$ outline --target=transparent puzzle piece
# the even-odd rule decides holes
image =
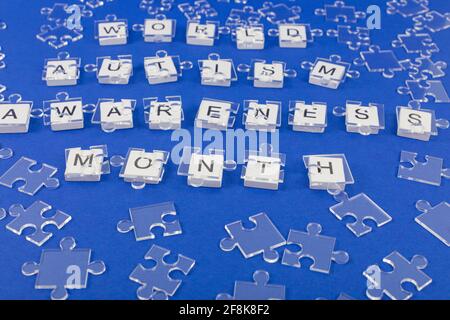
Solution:
[[[403,179],[419,182],[436,186],[440,186],[442,178],[450,179],[450,168],[444,168],[444,163],[443,159],[426,155],[425,158],[426,162],[420,162],[417,160],[418,154],[413,152],[402,151],[401,154],[399,167],[397,177]]]
[[[392,50],[381,50],[379,46],[373,45],[369,47],[368,51],[361,51],[359,58],[354,59],[353,63],[357,66],[361,66],[365,65],[369,72],[379,72],[386,78],[393,78],[396,72],[403,71],[403,67],[401,63],[400,63]]]
[[[412,18],[415,23],[414,28],[420,30],[426,29],[432,32],[437,32],[445,30],[450,28],[450,13],[443,14],[434,10]]]
[[[423,213],[416,217],[415,221],[424,228],[440,240],[446,245],[450,248],[450,203],[444,201],[435,206],[433,206],[428,202],[424,200],[420,200],[416,202],[416,208]]]
[[[443,84],[440,80],[406,80],[405,82],[406,86],[401,86],[397,88],[397,92],[402,95],[410,95],[412,100],[415,100],[421,102],[428,102],[432,98],[435,103],[446,103],[450,102],[450,98]]]
[[[427,12],[429,11],[428,4],[428,0],[393,0],[387,2],[387,13],[392,15],[395,14],[399,14],[405,18],[410,17]]]
[[[324,16],[327,21],[340,22],[351,23],[355,23],[359,20],[365,18],[366,16],[365,12],[360,11],[356,11],[355,7],[351,6],[347,6],[344,1],[335,1],[334,4],[325,4],[324,8],[319,8],[314,11],[315,15],[320,16]]]

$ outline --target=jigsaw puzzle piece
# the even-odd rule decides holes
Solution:
[[[222,294],[217,295],[216,300],[285,300],[285,286],[281,285],[268,284],[270,276],[268,272],[263,270],[258,270],[254,272],[253,277],[254,282],[236,281],[234,288],[234,295],[232,296],[228,294],[220,293]]]
[[[415,221],[432,234],[440,240],[446,245],[450,247],[450,204],[444,201],[433,207],[430,203],[424,200],[419,200],[416,204],[416,208],[423,213],[415,218]]]
[[[439,48],[428,33],[420,33],[413,29],[406,29],[405,33],[397,35],[397,40],[392,41],[392,47],[396,48],[403,47],[407,53],[418,53],[422,56],[431,56],[434,52],[439,52]]]
[[[433,98],[435,103],[449,103],[450,99],[445,88],[443,84],[440,80],[405,80],[406,87],[402,86],[397,88],[397,92],[402,95],[410,95],[412,99],[421,102],[429,102],[429,97]]]
[[[450,28],[450,13],[441,14],[440,12],[434,11],[427,12],[428,13],[414,17],[413,20],[415,24],[414,28],[418,30],[422,30],[425,28],[432,32],[438,32]]]
[[[245,229],[243,226],[242,221],[236,221],[225,226],[225,228],[230,237],[222,239],[220,243],[221,249],[225,251],[231,251],[237,246],[246,259],[262,253],[265,261],[271,263],[277,262],[279,258],[279,254],[275,249],[284,245],[285,245],[286,241],[276,227],[265,213],[260,213],[249,217],[249,220],[255,224],[255,227],[251,229]]]
[[[281,3],[275,4],[269,1],[270,2],[264,2],[262,7],[257,11],[268,20],[267,21],[273,24],[278,24],[285,23],[294,22],[300,18],[299,13],[301,12],[301,8],[298,6],[293,6],[289,7],[287,4]]]
[[[52,300],[64,300],[68,298],[68,290],[73,289],[82,289],[87,288],[88,274],[99,275],[105,272],[106,267],[103,261],[97,261],[91,262],[91,249],[75,249],[76,245],[75,239],[71,237],[67,237],[60,240],[60,250],[54,249],[47,249],[42,251],[39,263],[33,262],[27,262],[22,267],[22,273],[26,276],[37,275],[35,285],[35,289],[52,289],[51,296]]]
[[[353,28],[349,26],[343,26],[339,25],[336,30],[330,28],[327,32],[327,36],[336,38],[338,43],[342,43],[347,45],[350,50],[360,50],[362,46],[369,46],[371,41],[370,36],[370,31],[368,28],[360,27]]]
[[[331,264],[333,261],[339,264],[346,264],[349,260],[349,256],[347,252],[343,251],[334,251],[336,240],[336,238],[321,235],[322,229],[321,225],[316,223],[311,223],[307,225],[307,232],[291,229],[288,236],[287,244],[289,245],[293,244],[300,247],[300,251],[293,252],[288,249],[285,249],[282,259],[282,264],[294,267],[300,268],[301,266],[300,260],[303,258],[308,258],[313,260],[313,263],[310,268],[311,271],[319,272],[328,274],[331,268]]]
[[[428,4],[428,0],[393,0],[387,2],[387,10],[386,10],[388,14],[399,14],[405,18],[413,16],[424,13],[429,11]]]
[[[188,274],[195,264],[195,260],[189,258],[179,254],[176,262],[172,264],[168,264],[164,260],[165,257],[170,254],[170,250],[164,248],[156,245],[153,245],[145,255],[145,260],[153,260],[157,264],[152,268],[147,270],[144,266],[140,264],[136,267],[130,275],[129,279],[142,285],[137,291],[138,298],[142,300],[157,299],[165,299],[175,294],[181,284],[181,280],[174,279],[170,277],[170,273],[174,271],[181,271],[184,275]]]
[[[106,4],[106,3],[114,1],[115,0],[80,0],[80,2],[84,3],[89,7],[93,9],[99,8],[100,7]]]
[[[73,29],[71,30],[62,25],[58,25],[54,27],[47,25],[42,25],[41,28],[40,33],[36,35],[37,39],[41,41],[46,43],[55,49],[59,49],[70,44],[70,43],[75,42],[83,38],[83,34],[78,31],[79,30]]]
[[[167,217],[176,217],[176,210],[173,202],[167,202],[135,208],[129,208],[130,220],[123,220],[118,223],[117,228],[119,232],[124,233],[133,230],[137,241],[150,239],[154,239],[155,235],[152,231],[153,228],[158,227],[164,229],[163,236],[171,236],[183,233],[178,219],[170,222],[166,221]]]
[[[12,188],[16,181],[22,181],[26,183],[18,188],[19,191],[29,195],[33,195],[39,191],[40,189],[44,187],[52,189],[59,187],[59,180],[56,178],[51,178],[57,173],[58,169],[43,163],[41,169],[33,171],[32,169],[37,163],[36,161],[22,156],[18,161],[3,174],[0,178],[0,184],[7,187]]]
[[[379,46],[373,45],[366,51],[360,51],[360,57],[355,59],[353,63],[357,66],[365,66],[369,72],[378,72],[382,73],[383,77],[388,78],[393,78],[396,72],[401,71],[404,69],[400,63],[392,50],[382,50]]]
[[[439,61],[435,62],[428,57],[421,57],[412,62],[410,60],[406,60],[403,62],[404,69],[409,69],[409,75],[412,79],[417,80],[425,80],[429,77],[433,78],[440,78],[446,75],[443,70],[447,68],[447,63],[443,61]]]
[[[410,292],[403,289],[402,285],[405,281],[414,284],[419,292],[432,282],[432,280],[429,276],[422,271],[428,264],[427,259],[420,255],[416,255],[409,261],[398,252],[395,251],[383,259],[384,262],[392,266],[393,270],[388,272],[382,271],[378,265],[369,266],[363,274],[368,280],[369,285],[366,293],[369,298],[373,300],[380,300],[383,296],[385,294],[393,300],[406,300],[411,298],[413,294]]]
[[[440,186],[441,184],[442,177],[450,179],[450,169],[445,169],[443,166],[444,163],[442,158],[433,157],[427,155],[425,156],[426,162],[420,162],[416,159],[418,155],[417,153],[405,151],[402,151],[401,154],[399,167],[397,177],[408,180],[415,181],[436,186]]]
[[[339,22],[352,23],[356,23],[358,19],[364,19],[366,16],[365,12],[357,11],[356,12],[355,7],[351,6],[347,6],[344,1],[335,1],[333,5],[325,5],[324,8],[319,8],[314,11],[315,15],[320,16],[324,16],[327,21]]]
[[[225,24],[229,26],[236,26],[249,25],[258,24],[263,16],[258,11],[254,10],[253,6],[245,6],[241,9],[239,9],[235,8],[231,9],[229,16],[228,16]]]
[[[64,226],[71,220],[71,216],[61,211],[57,210],[53,216],[48,216],[46,213],[53,208],[43,201],[35,201],[34,203],[25,209],[22,205],[14,205],[9,208],[9,213],[14,219],[6,225],[6,228],[17,235],[21,235],[25,229],[30,228],[34,229],[34,233],[26,235],[26,239],[39,247],[46,242],[53,234],[50,232],[46,232],[43,230],[46,225],[53,225],[60,230]]]
[[[41,14],[46,16],[47,20],[52,22],[56,25],[61,25],[66,26],[67,19],[73,14],[72,6],[66,3],[56,3],[51,7],[45,7],[41,9]],[[81,17],[92,17],[94,13],[90,10],[87,10],[84,5],[77,5],[77,11],[79,10]]]
[[[329,208],[332,213],[340,220],[343,220],[345,217],[352,216],[356,221],[346,224],[347,228],[353,232],[358,237],[366,234],[372,231],[371,227],[363,222],[367,220],[371,220],[375,222],[378,228],[390,222],[393,219],[369,197],[364,192],[350,198],[349,199],[348,195],[344,192],[334,196],[334,197],[339,203]]]

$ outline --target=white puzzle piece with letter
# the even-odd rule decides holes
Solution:
[[[181,128],[181,123],[184,118],[181,96],[166,96],[164,100],[159,100],[158,97],[145,98],[143,99],[145,119],[146,123],[149,125],[149,129],[156,130],[175,130]]]
[[[137,101],[130,99],[123,99],[116,101],[113,99],[99,99],[95,108],[91,121],[94,124],[100,124],[103,131],[106,132],[110,132],[114,131],[118,129],[126,129],[133,128],[133,112]]]
[[[95,182],[100,181],[102,174],[110,174],[110,169],[109,162],[106,158],[108,157],[107,149],[107,145],[101,145],[97,146],[91,146],[87,151],[80,148],[70,148],[65,150],[66,166],[64,177],[66,181],[77,181],[75,182],[86,181]]]
[[[277,101],[267,101],[264,103],[260,103],[256,100],[245,100],[244,103],[244,109],[245,113],[243,118],[246,131],[247,130],[256,130],[270,132],[274,132],[281,124],[281,102]]]
[[[172,19],[168,19],[162,14],[158,14],[153,18],[149,19],[145,19],[144,24],[137,24],[133,25],[133,30],[141,32],[145,42],[155,42],[157,43],[162,42],[167,43],[172,41],[175,35],[176,25],[176,20]]]
[[[59,92],[56,96],[56,100],[43,101],[43,117],[44,125],[50,126],[53,131],[84,129],[84,112],[86,106],[83,105],[82,98],[71,98],[67,92]]]
[[[227,101],[218,100],[206,98],[203,98],[199,107],[196,117],[195,122],[195,126],[198,128],[210,129],[223,130],[233,127],[235,120],[235,116],[237,113],[239,108],[239,104]]]
[[[182,71],[187,70],[192,68],[192,62],[188,61],[180,61],[179,56],[170,56],[167,52],[163,50],[158,50],[154,57],[144,57],[144,67],[146,76],[149,84],[158,84],[165,83],[174,82],[178,81],[178,78],[182,76]]]
[[[298,23],[279,23],[276,29],[268,29],[268,35],[272,37],[278,37],[279,48],[306,48],[308,44],[314,42],[314,37],[320,37],[323,35],[323,31],[320,29],[311,29],[310,24]]]
[[[8,97],[8,100],[4,100],[0,101],[0,133],[26,133],[28,132],[33,102],[29,101],[22,101],[22,98],[20,94],[13,94]]]
[[[286,63],[281,61],[273,61],[270,63],[265,60],[259,59],[254,59],[250,65],[244,64],[238,64],[238,71],[247,73],[247,79],[253,81],[254,87],[261,88],[283,88],[284,84],[284,77],[293,78],[297,76],[295,69],[286,69]]]
[[[337,106],[333,109],[333,114],[336,116],[345,116],[346,128],[347,132],[358,133],[362,135],[378,134],[380,129],[384,129],[385,125],[384,108],[384,104],[370,103],[366,106],[359,101],[353,101],[347,100],[345,108]]]
[[[124,85],[129,83],[129,79],[133,74],[133,64],[131,55],[119,55],[114,58],[110,56],[98,57],[96,64],[88,64],[83,68],[87,72],[96,72],[97,77],[99,84],[107,84]]]
[[[250,25],[238,26],[235,31],[235,40],[237,45],[237,49],[242,50],[260,50],[264,49],[265,40],[264,29],[264,25],[255,24],[257,25]]]
[[[81,59],[79,58],[70,57],[70,54],[67,52],[59,52],[56,58],[47,59],[46,58],[42,75],[42,79],[46,82],[47,86],[63,86],[76,85],[80,76],[80,69]]]
[[[208,59],[200,60],[198,62],[201,75],[201,85],[222,86],[227,87],[231,86],[231,82],[237,80],[237,76],[235,68],[232,59],[224,59],[220,58],[219,54],[215,53],[208,54]]]
[[[105,20],[95,21],[96,33],[96,38],[98,39],[101,46],[114,45],[123,45],[127,43],[128,35],[128,23],[126,19],[118,19],[114,14],[110,14],[105,17]]]
[[[213,46],[216,38],[217,40],[219,33],[219,23],[215,21],[207,21],[204,23],[200,23],[202,22],[196,20],[192,20],[187,23],[186,39],[186,43],[191,45],[208,46]]]
[[[290,126],[291,124],[294,131],[310,132],[315,133],[323,133],[327,125],[327,104],[323,102],[313,102],[310,104],[306,104],[305,101],[296,100],[294,101],[290,101],[289,112],[290,110],[288,122]]]

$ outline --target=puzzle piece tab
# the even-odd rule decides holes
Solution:
[[[52,189],[59,187],[59,180],[52,177],[57,173],[58,169],[44,163],[41,169],[37,170],[31,170],[37,163],[36,161],[22,156],[18,161],[3,174],[0,178],[0,184],[7,187],[12,188],[17,181],[22,181],[26,183],[18,188],[19,191],[32,196],[44,187]]]
[[[279,255],[276,249],[286,244],[286,241],[282,235],[275,226],[270,219],[265,213],[260,213],[249,217],[249,220],[255,224],[255,227],[250,229],[245,229],[243,226],[242,221],[236,221],[225,226],[225,228],[230,237],[222,239],[220,243],[220,248],[225,251],[231,251],[237,246],[246,259],[262,253],[265,261],[270,263],[274,263],[278,261]]]
[[[158,227],[164,229],[163,236],[171,236],[181,234],[182,232],[181,226],[178,219],[170,222],[164,220],[169,216],[176,217],[177,213],[173,202],[167,202],[135,208],[129,208],[130,220],[121,220],[117,225],[118,232],[127,233],[133,229],[136,241],[151,239],[155,239],[155,235],[152,231],[153,228]]]
[[[445,244],[450,247],[450,204],[444,201],[433,207],[430,203],[424,200],[419,200],[416,204],[416,208],[423,213],[415,218],[415,221]]]
[[[169,264],[164,261],[165,256],[169,255],[170,251],[162,247],[155,245],[153,245],[145,255],[145,260],[153,260],[157,264],[150,269],[146,269],[142,264],[139,264],[130,275],[129,279],[142,285],[137,291],[138,298],[142,300],[157,299],[167,299],[175,294],[181,284],[181,280],[171,278],[170,273],[174,271],[180,271],[186,276],[194,266],[195,261],[192,259],[179,254],[176,262],[172,264]]]
[[[34,229],[34,233],[25,235],[27,240],[38,246],[42,245],[52,237],[53,233],[44,231],[44,228],[48,225],[53,225],[60,230],[64,226],[71,220],[71,216],[61,211],[57,210],[53,216],[48,216],[47,212],[52,209],[52,206],[42,201],[35,201],[33,204],[26,208],[19,204],[11,206],[9,210],[9,213],[14,219],[6,225],[6,228],[17,235],[21,235],[25,229],[30,228]]]
[[[440,186],[441,184],[442,177],[450,179],[450,168],[444,168],[443,165],[444,162],[442,158],[433,157],[427,155],[425,156],[426,162],[420,162],[416,160],[418,154],[413,152],[403,151],[402,150],[401,154],[399,167],[397,177],[408,180],[415,181],[436,186]]]
[[[294,252],[288,249],[285,249],[283,254],[282,263],[284,265],[300,268],[301,264],[300,260],[304,258],[308,258],[314,261],[310,268],[311,271],[325,273],[329,273],[333,261],[339,264],[346,264],[349,260],[349,256],[347,252],[343,251],[335,251],[336,238],[321,235],[322,229],[321,225],[316,223],[311,223],[307,225],[307,232],[291,229],[288,236],[287,245],[296,245],[302,248],[298,251]]]
[[[106,268],[103,261],[97,261],[91,262],[91,249],[75,249],[76,245],[75,239],[71,237],[65,237],[60,242],[60,249],[46,249],[42,251],[39,263],[33,262],[27,262],[22,267],[22,273],[26,276],[37,275],[35,285],[35,289],[52,289],[51,296],[52,300],[64,300],[68,298],[68,290],[73,289],[82,289],[87,288],[88,274],[99,275],[105,272]]]
[[[421,270],[425,269],[428,263],[426,258],[420,255],[416,255],[409,261],[398,252],[394,251],[382,260],[391,266],[392,266],[393,270],[388,272],[382,271],[378,265],[373,265],[368,267],[363,274],[368,280],[368,288],[366,292],[367,296],[373,300],[380,300],[383,296],[385,294],[393,300],[405,300],[410,299],[413,295],[412,293],[403,289],[402,285],[405,281],[414,284],[419,292],[431,283],[432,279]]]
[[[13,156],[13,152],[12,149],[8,148],[5,148],[0,145],[0,160],[3,159],[7,159],[12,157]]]
[[[285,286],[281,285],[268,284],[269,278],[269,272],[262,270],[256,270],[253,275],[254,282],[239,281],[235,281],[234,292],[233,296],[223,293],[217,295],[216,299],[219,300],[285,300]]]
[[[346,224],[347,228],[353,232],[358,237],[366,234],[372,231],[371,227],[363,222],[367,220],[371,220],[375,222],[378,228],[388,223],[392,220],[392,217],[389,215],[370,198],[366,194],[362,193],[359,194],[350,198],[348,196],[345,192],[340,193],[334,196],[334,197],[339,203],[330,207],[330,211],[340,220],[342,220],[346,217],[350,216],[354,218],[354,221]]]

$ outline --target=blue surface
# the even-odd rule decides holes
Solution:
[[[127,86],[99,85],[94,75],[82,73],[79,85],[71,87],[47,87],[41,79],[44,58],[56,57],[56,51],[34,37],[45,20],[39,13],[41,7],[54,1],[2,0],[0,4],[0,18],[7,22],[8,29],[0,32],[0,43],[6,55],[7,69],[0,71],[0,82],[8,86],[8,93],[17,92],[40,107],[43,100],[53,99],[58,91],[68,91],[72,97],[82,96],[86,103],[95,103],[98,98],[133,98],[138,100],[135,128],[106,134],[97,126],[86,123],[85,130],[53,132],[38,119],[32,119],[29,134],[1,135],[1,144],[13,148],[15,153],[12,159],[0,161],[0,173],[4,171],[23,155],[58,167],[61,186],[58,190],[43,190],[33,197],[0,186],[0,206],[7,208],[16,202],[28,206],[38,198],[72,215],[73,220],[60,231],[55,230],[54,236],[42,248],[55,248],[63,236],[75,236],[80,248],[93,248],[93,259],[103,259],[108,267],[106,273],[100,276],[90,276],[87,290],[71,290],[71,299],[135,299],[138,285],[127,278],[153,243],[195,259],[196,265],[175,295],[174,299],[213,299],[220,292],[232,293],[235,280],[250,280],[255,269],[264,269],[270,272],[271,282],[286,285],[288,299],[314,299],[318,297],[335,299],[341,291],[359,299],[365,299],[366,281],[362,274],[368,265],[381,262],[382,258],[396,249],[409,259],[415,254],[423,254],[430,262],[425,272],[433,278],[433,283],[421,292],[414,294],[417,299],[450,299],[449,249],[413,220],[420,213],[413,207],[417,200],[424,199],[435,205],[444,200],[449,201],[450,181],[446,180],[438,187],[397,179],[396,175],[400,151],[407,150],[445,158],[446,165],[450,167],[450,130],[442,130],[427,143],[396,136],[395,106],[407,104],[409,97],[397,95],[396,89],[408,76],[403,73],[390,80],[360,67],[361,79],[346,81],[337,91],[307,84],[308,73],[298,67],[301,61],[338,54],[349,62],[358,55],[332,38],[319,38],[306,49],[279,49],[275,38],[269,38],[264,51],[238,51],[228,37],[221,38],[213,48],[185,45],[185,19],[175,7],[168,15],[178,20],[176,39],[172,44],[145,44],[140,34],[130,31],[129,45],[100,47],[93,36],[93,21],[111,13],[128,20],[130,25],[142,22],[147,14],[138,8],[138,1],[116,0],[96,10],[94,18],[84,20],[84,39],[65,48],[75,57],[81,57],[83,64],[94,62],[97,56],[132,53],[134,60],[134,75]],[[196,111],[202,96],[241,102],[245,99],[278,99],[283,101],[282,125],[280,132],[280,148],[287,156],[285,180],[278,191],[244,188],[239,170],[224,173],[223,187],[219,189],[187,187],[186,177],[177,176],[175,164],[168,164],[163,182],[138,191],[119,178],[117,168],[98,183],[64,182],[64,148],[107,144],[110,155],[125,154],[129,147],[169,150],[177,143],[170,140],[171,132],[149,131],[144,123],[141,99],[148,96],[182,95],[185,114],[184,128],[192,130]],[[337,237],[337,249],[349,251],[351,261],[345,265],[333,265],[330,275],[311,272],[307,266],[301,269],[265,263],[260,255],[247,260],[236,250],[227,253],[220,250],[219,241],[226,236],[224,225],[257,213],[265,210],[285,236],[291,228],[303,230],[310,221],[322,224],[324,234]],[[283,89],[256,89],[241,73],[238,81],[229,88],[201,86],[197,67],[186,72],[180,82],[149,87],[144,75],[143,58],[152,54],[161,48],[194,62],[206,58],[209,52],[218,52],[223,57],[233,57],[235,64],[249,63],[252,58],[283,60],[300,72],[297,78],[287,80]],[[327,209],[336,202],[325,192],[310,190],[301,155],[322,153],[345,153],[356,181],[347,191],[351,195],[364,191],[393,217],[394,221],[362,238],[357,238]],[[0,299],[49,299],[49,290],[34,290],[34,278],[21,275],[21,265],[27,261],[39,261],[41,249],[5,229],[9,218],[0,222]],[[175,202],[183,229],[183,235],[164,238],[160,234],[155,241],[136,242],[132,233],[122,234],[116,231],[117,221],[128,217],[128,208],[171,200]],[[332,106],[344,104],[347,99],[383,103],[386,110],[386,129],[379,134],[367,137],[345,132],[344,118],[334,117],[331,113]],[[287,124],[288,101],[292,99],[327,102],[329,106],[328,126],[324,134],[295,133]],[[347,1],[362,10],[370,4],[379,3],[382,8],[382,30],[372,31],[372,41],[387,49],[395,36],[413,23],[397,15],[392,16],[385,14],[385,1]],[[322,6],[323,1],[297,1],[303,7],[302,20],[325,30],[337,25],[313,14],[315,8]],[[442,51],[432,56],[434,60],[450,60],[449,30],[431,35]],[[450,118],[449,104],[425,104],[436,110],[438,117]],[[450,12],[450,2],[431,1],[430,7],[441,12]],[[221,22],[226,18],[230,5],[210,1],[220,12]],[[395,51],[400,59],[410,57],[400,48]],[[449,89],[450,82],[446,76],[443,81]],[[237,127],[242,127],[240,110]],[[259,5],[257,0],[249,0],[249,4]]]

